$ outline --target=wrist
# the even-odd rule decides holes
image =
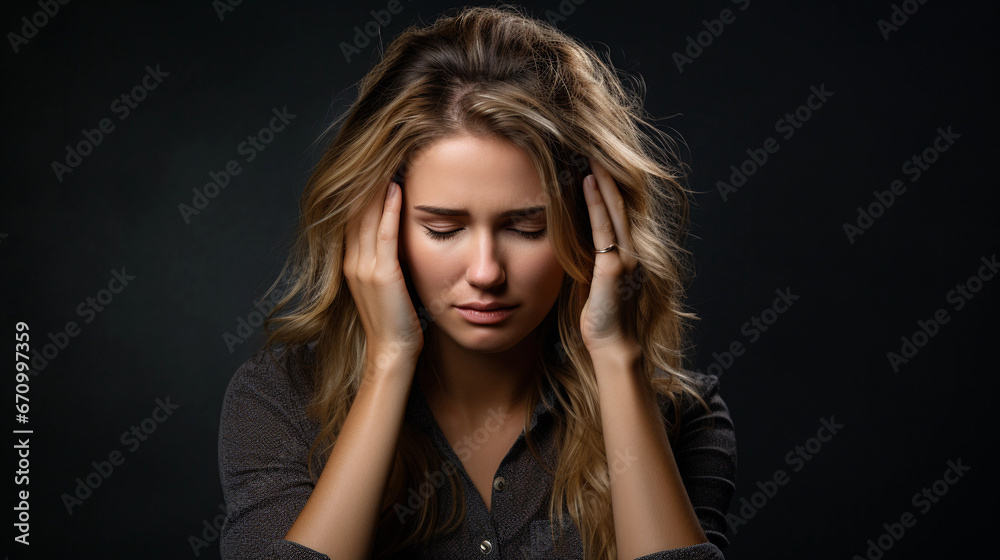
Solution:
[[[594,364],[596,369],[599,364],[603,366],[610,366],[611,368],[632,367],[638,366],[641,362],[643,354],[641,346],[635,341],[623,341],[606,345],[593,349],[588,349],[591,359]]]
[[[620,390],[622,383],[638,382],[642,376],[643,355],[640,346],[636,343],[631,344],[618,344],[601,348],[591,352],[591,359],[599,387],[608,390]]]
[[[413,378],[418,360],[418,356],[412,356],[408,353],[380,351],[366,357],[363,381],[374,385],[393,384],[404,378],[408,383]]]

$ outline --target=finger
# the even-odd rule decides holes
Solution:
[[[397,183],[391,183],[385,202],[377,237],[377,258],[380,268],[387,273],[395,269],[398,262],[398,236],[402,193]]]
[[[589,174],[584,180],[585,198],[592,227],[592,233],[595,249],[603,249],[615,242],[615,236],[614,225],[610,218],[609,213],[594,176]],[[616,257],[612,252],[607,253],[599,253],[595,255],[595,261],[609,257]],[[621,261],[615,261],[620,265]]]
[[[345,246],[344,265],[344,273],[349,279],[353,274],[357,267],[358,253],[358,243],[359,221],[355,220],[346,227],[344,242]]]
[[[359,243],[359,265],[369,269],[375,260],[376,254],[376,244],[377,230],[381,218],[386,192],[384,191],[380,194],[376,194],[366,208],[360,220]]]
[[[595,177],[596,181],[614,230],[614,237],[618,247],[624,250],[618,253],[627,271],[633,270],[637,262],[631,254],[634,250],[631,241],[624,201],[619,188],[612,175],[598,162],[590,159],[591,168]],[[608,247],[609,243],[598,248]]]
[[[607,329],[609,313],[613,313],[616,296],[614,288],[614,278],[621,273],[622,267],[621,261],[614,252],[595,254],[594,269],[588,296],[581,318],[581,327],[585,327],[592,332],[602,332]],[[589,175],[584,178],[583,189],[592,228],[592,233],[595,249],[602,249],[614,242],[614,228],[594,175]]]

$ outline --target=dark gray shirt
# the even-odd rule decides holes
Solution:
[[[307,418],[305,408],[312,397],[302,363],[314,359],[314,349],[304,346],[289,351],[283,361],[290,376],[281,371],[263,350],[238,368],[227,389],[220,418],[219,447],[220,476],[228,513],[221,531],[220,547],[223,559],[280,559],[329,560],[329,556],[283,538],[304,506],[314,488],[305,463],[308,450],[319,430],[319,425]],[[405,414],[406,421],[427,433],[446,461],[443,468],[457,471],[463,483],[467,514],[459,529],[438,539],[427,550],[405,555],[406,559],[582,559],[583,553],[577,528],[565,513],[565,541],[551,541],[548,508],[552,479],[527,449],[523,431],[495,472],[489,511],[458,458],[465,445],[476,446],[477,434],[454,450],[434,420],[418,382],[414,379]],[[719,548],[727,546],[725,515],[734,491],[736,452],[734,430],[726,405],[719,394],[717,377],[691,372],[712,412],[708,412],[690,397],[683,400],[680,437],[672,449],[686,489],[709,543],[645,555],[640,560],[712,560],[724,558]],[[542,458],[554,467],[553,413],[540,401],[534,410],[530,426],[532,437]],[[431,499],[439,499],[440,511],[449,512],[453,498],[449,483],[421,489]],[[673,417],[672,404],[663,396],[659,405]],[[544,399],[559,406],[550,388]],[[406,503],[395,510],[401,518],[407,515]],[[610,466],[628,458],[609,458]],[[418,491],[409,498],[420,500]]]

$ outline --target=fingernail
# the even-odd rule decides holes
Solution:
[[[399,189],[399,185],[394,182],[390,185],[389,197],[395,197]]]

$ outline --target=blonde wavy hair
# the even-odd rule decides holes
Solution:
[[[554,477],[549,516],[562,528],[565,509],[579,530],[587,559],[614,559],[616,550],[607,459],[601,426],[598,389],[592,364],[580,335],[580,315],[587,297],[595,258],[589,218],[580,185],[587,172],[587,157],[595,159],[613,175],[621,190],[637,259],[637,280],[624,290],[625,299],[636,298],[638,340],[643,351],[643,375],[657,395],[666,397],[673,406],[660,408],[672,439],[676,439],[682,398],[687,394],[704,404],[683,366],[687,320],[697,318],[682,307],[687,257],[683,244],[688,216],[688,192],[681,184],[683,165],[676,159],[672,140],[646,120],[641,94],[626,89],[614,68],[589,47],[510,5],[451,10],[429,25],[408,27],[387,47],[381,59],[359,83],[357,101],[329,127],[334,135],[304,188],[297,241],[279,280],[270,289],[286,292],[265,319],[266,348],[282,350],[315,342],[316,360],[309,365],[315,394],[307,412],[322,427],[309,452],[310,475],[316,480],[352,405],[364,373],[366,336],[342,270],[346,230],[375,196],[381,196],[389,179],[404,181],[407,162],[424,146],[461,132],[502,137],[528,153],[543,183],[550,239],[555,255],[567,273],[557,303],[543,322],[544,342],[538,350],[544,372],[527,407],[525,438],[532,453]],[[434,500],[425,500],[405,524],[394,513],[394,506],[406,500],[405,489],[419,486],[432,473],[441,472],[442,456],[422,431],[404,422],[378,529],[376,557],[415,548],[458,526],[465,515],[464,492],[453,468],[448,474],[455,505],[445,518]],[[556,389],[556,468],[541,460],[530,435],[530,417],[546,386]],[[426,344],[417,366],[426,368],[433,359]],[[418,313],[425,309],[410,289]]]

